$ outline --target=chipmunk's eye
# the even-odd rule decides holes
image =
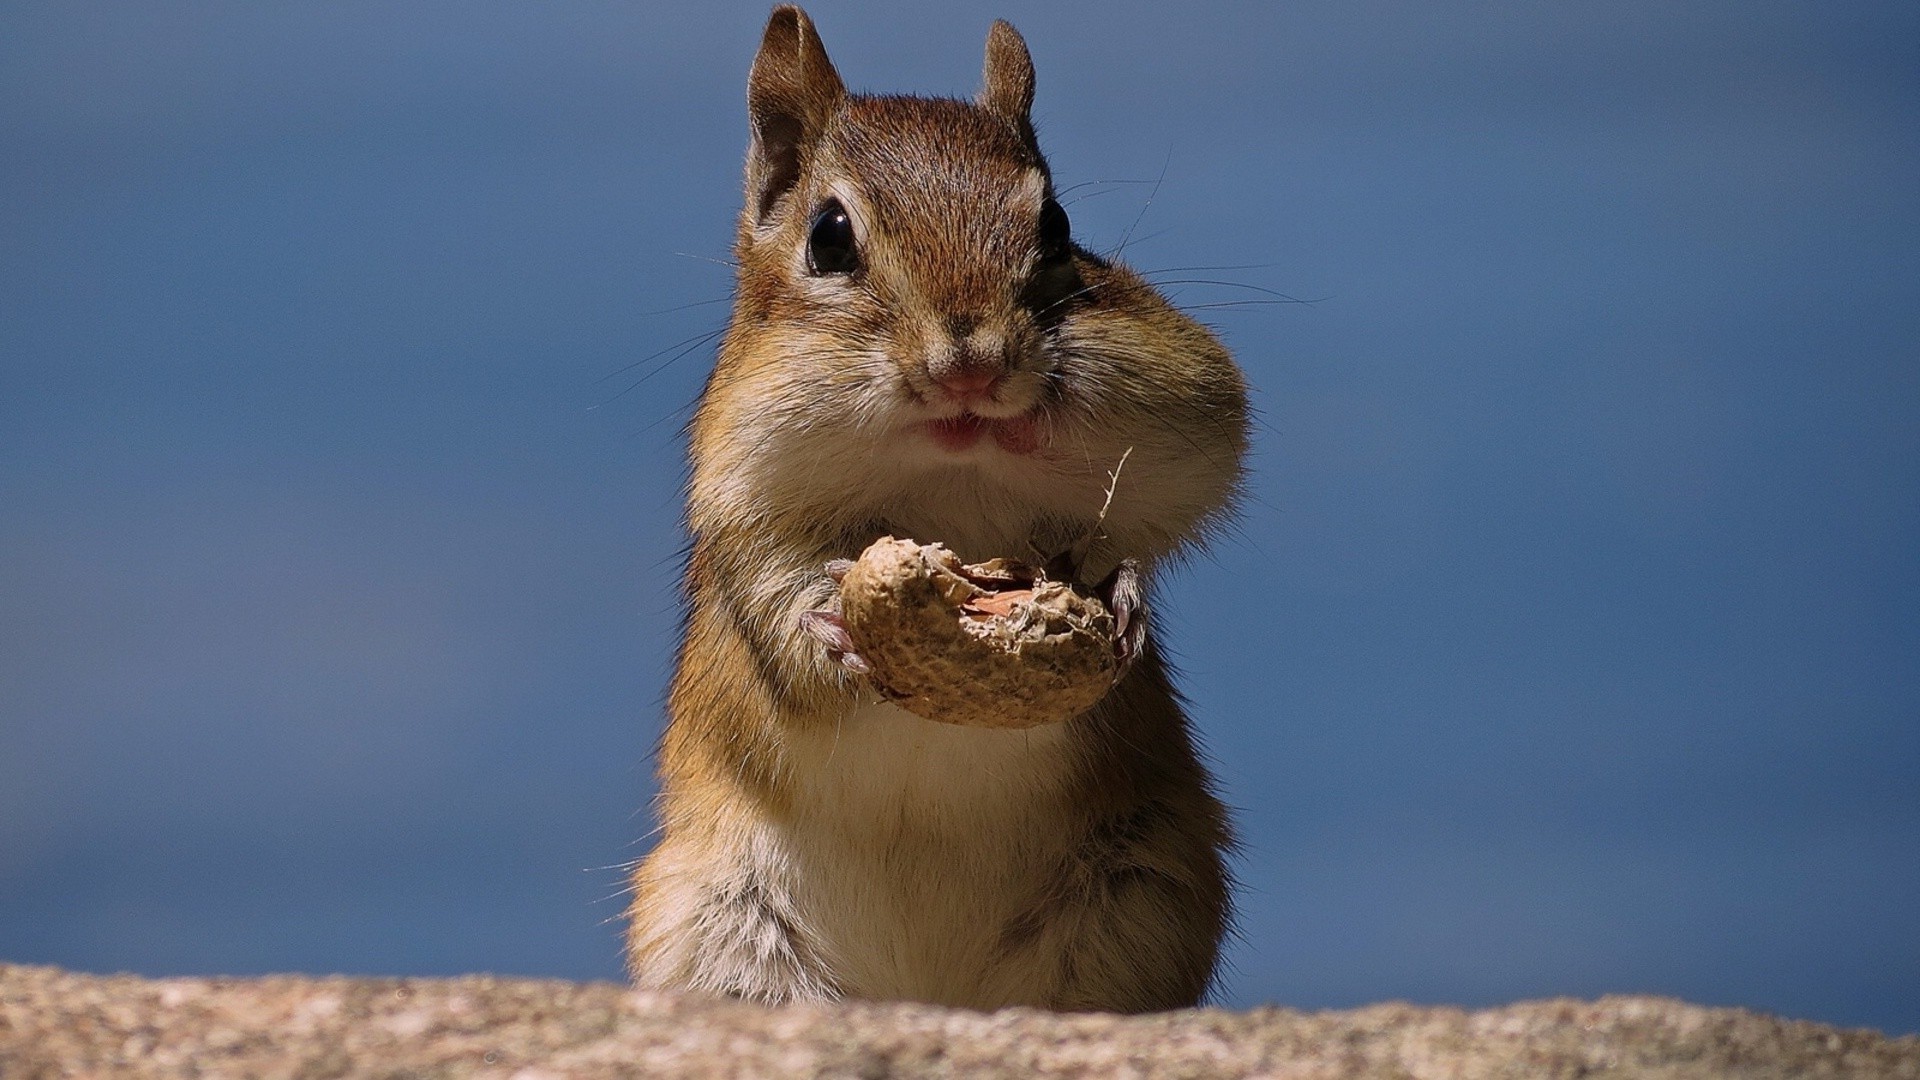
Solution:
[[[1067,214],[1052,197],[1043,202],[1037,225],[1037,258],[1023,292],[1023,301],[1041,325],[1055,324],[1067,316],[1070,303],[1084,293],[1071,239],[1071,227]]]
[[[1063,208],[1052,198],[1048,198],[1043,202],[1038,225],[1038,239],[1043,260],[1049,261],[1068,257],[1071,253],[1071,227],[1069,218]]]
[[[828,200],[816,214],[810,230],[807,255],[809,271],[816,275],[852,273],[859,264],[852,221],[844,208],[837,200]]]

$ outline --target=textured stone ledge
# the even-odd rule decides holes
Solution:
[[[1134,1018],[1013,1011],[983,1014],[912,1005],[850,1005],[766,1009],[704,998],[635,993],[616,986],[473,976],[447,980],[346,978],[164,979],[73,974],[50,968],[0,965],[0,1078],[22,1080],[58,1077],[550,1077],[1272,1077],[1290,1080],[1540,1078],[1920,1078],[1920,1037],[1899,1038],[1653,998],[1545,1001],[1476,1012],[1389,1004],[1336,1013],[1198,1010]]]

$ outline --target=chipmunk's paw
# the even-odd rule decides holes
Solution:
[[[1144,590],[1137,561],[1129,558],[1122,561],[1111,574],[1095,587],[1096,594],[1108,607],[1114,619],[1114,648],[1119,667],[1119,674],[1123,674],[1144,648],[1148,622]]]
[[[864,675],[871,672],[871,666],[855,649],[840,613],[827,610],[809,610],[800,615],[800,628],[825,647],[829,659],[852,673]]]
[[[835,596],[831,607],[806,611],[799,616],[800,628],[825,647],[830,660],[853,674],[868,675],[872,669],[868,661],[858,653],[849,635]],[[825,575],[837,585],[842,582],[853,564],[851,560],[838,559],[828,562],[824,568]]]

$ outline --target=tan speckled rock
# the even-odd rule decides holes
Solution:
[[[943,546],[885,537],[870,545],[847,573],[841,585],[844,623],[857,651],[871,665],[874,684],[903,707],[927,719],[970,726],[1022,728],[1069,719],[1096,704],[1111,686],[1117,673],[1113,616],[1102,602],[1061,582],[1048,581],[1038,569],[1002,558],[967,566]]]
[[[568,1077],[1283,1078],[1290,1080],[1814,1080],[1913,1080],[1920,1077],[1920,1041],[1652,998],[1536,1002],[1477,1012],[1390,1004],[1337,1013],[1191,1010],[1140,1017],[1050,1014],[1021,1009],[985,1014],[906,1004],[849,1004],[768,1008],[706,998],[634,992],[617,986],[471,976],[449,980],[274,977],[241,979],[103,977],[0,964],[0,1078],[144,1078],[473,1077],[521,1080]]]

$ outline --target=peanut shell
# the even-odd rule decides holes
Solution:
[[[841,587],[844,624],[858,652],[872,668],[870,678],[882,692],[916,715],[941,722],[995,728],[1024,728],[1068,720],[1096,704],[1112,685],[1117,674],[1113,616],[1105,604],[1064,582],[1048,581],[1039,569],[1005,558],[967,566],[942,545],[888,537],[871,544],[846,574]]]

